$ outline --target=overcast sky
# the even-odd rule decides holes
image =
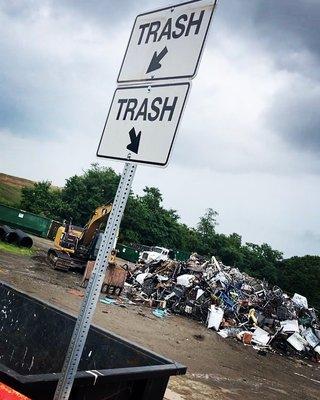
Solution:
[[[211,207],[219,212],[219,231],[226,233],[238,232],[244,240],[257,243],[267,242],[286,255],[320,254],[320,158],[320,0],[221,0],[216,12],[198,75],[195,80],[170,163],[166,169],[138,166],[133,190],[139,194],[146,185],[159,187],[164,196],[165,206],[177,209],[183,222],[194,226],[207,207]],[[81,171],[97,160],[95,154],[135,15],[172,2],[167,0],[0,0],[0,172],[37,180],[45,179],[62,186],[66,178]],[[99,164],[121,170],[122,164],[99,159]]]

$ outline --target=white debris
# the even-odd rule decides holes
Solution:
[[[308,342],[298,333],[296,332],[290,336],[287,340],[297,351],[303,351],[308,344]]]
[[[295,293],[292,299],[293,303],[297,305],[297,306],[301,308],[308,309],[308,303],[307,298],[303,296],[296,293]]]
[[[202,289],[200,288],[197,290],[196,299],[197,300],[206,292]]]
[[[211,305],[211,307],[208,314],[207,325],[207,327],[208,329],[213,328],[217,331],[218,331],[223,318],[224,312],[220,307],[216,307],[215,305]]]
[[[195,279],[195,276],[190,274],[186,274],[182,275],[181,274],[178,278],[177,276],[177,284],[183,286],[187,287],[191,287],[192,286]]]
[[[253,334],[252,341],[257,344],[259,345],[266,346],[268,343],[270,339],[270,334],[264,330],[258,327],[257,327],[254,332]]]
[[[280,324],[283,329],[282,330],[283,333],[290,332],[299,332],[299,329],[298,320],[288,320],[284,321],[281,321]]]
[[[149,273],[142,273],[138,275],[137,274],[136,281],[141,285],[142,285],[144,281],[148,274]]]
[[[309,328],[304,332],[304,336],[307,341],[312,348],[319,354],[320,354],[320,341],[317,337],[313,332],[311,328]]]

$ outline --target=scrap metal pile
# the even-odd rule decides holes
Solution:
[[[316,310],[308,307],[307,299],[299,294],[290,297],[278,287],[271,286],[266,282],[253,278],[233,267],[225,266],[214,257],[208,262],[194,253],[186,263],[171,261],[157,261],[146,264],[139,264],[131,271],[127,280],[127,295],[131,300],[148,302],[153,306],[157,306],[157,316],[164,316],[168,312],[183,315],[202,322],[210,329],[214,329],[224,338],[232,337],[241,340],[244,344],[253,345],[261,354],[265,354],[266,350],[273,350],[289,356],[297,356],[310,359],[316,362],[320,362],[320,325]]]

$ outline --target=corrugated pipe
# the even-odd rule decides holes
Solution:
[[[5,241],[9,243],[14,243],[16,240],[18,235],[14,234],[14,230],[9,227],[10,226],[4,225],[1,228],[0,232],[0,236],[1,240]]]
[[[29,248],[31,248],[33,245],[33,241],[29,235],[28,235],[24,232],[18,229],[13,232],[17,235],[17,242],[18,246]]]
[[[2,225],[1,227],[0,225],[0,240],[5,241],[10,244],[14,244],[22,247],[31,248],[33,245],[33,241],[30,236],[26,234],[26,233],[19,229],[14,230],[10,228],[10,227],[6,225]]]

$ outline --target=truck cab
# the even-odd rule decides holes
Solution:
[[[155,261],[161,261],[159,260],[165,261],[169,259],[172,253],[169,249],[161,247],[155,246],[148,251],[144,251],[139,254],[139,262],[150,263],[148,262]]]

